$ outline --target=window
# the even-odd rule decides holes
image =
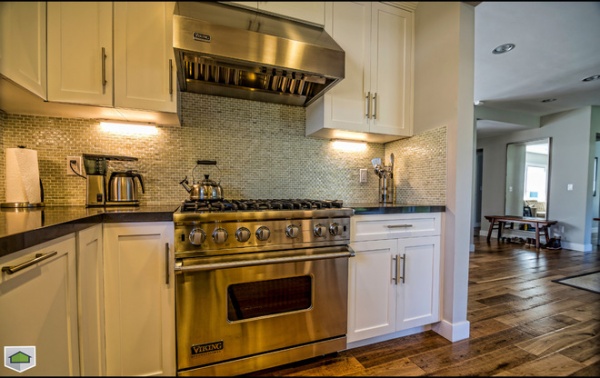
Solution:
[[[525,183],[524,200],[531,200],[535,199],[539,202],[546,202],[546,168],[543,166],[531,165],[527,165],[525,175]]]

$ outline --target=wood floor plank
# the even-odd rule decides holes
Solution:
[[[545,317],[549,313],[557,313],[575,308],[581,306],[581,302],[574,300],[566,299],[537,306],[530,309],[510,313],[497,317],[496,319],[506,324],[514,326],[530,321]]]
[[[429,374],[436,371],[448,368],[464,360],[468,360],[504,347],[509,347],[513,349],[515,344],[533,338],[530,334],[514,329],[509,329],[479,338],[460,341],[452,344],[448,346],[429,351],[409,357],[414,363]]]
[[[574,345],[582,340],[594,338],[600,334],[600,323],[594,320],[577,323],[547,334],[542,335],[529,340],[517,343],[516,346],[528,352],[537,356],[541,356],[551,354]]]
[[[567,357],[557,354],[559,355],[550,355],[524,363],[511,369],[506,370],[495,375],[497,376],[516,376],[520,377],[529,376],[568,376],[584,368],[584,365]]]
[[[600,361],[600,336],[597,335],[586,340],[582,341],[560,351],[559,353],[579,362],[583,363],[585,365],[590,365]]]
[[[534,360],[535,356],[512,346],[508,346],[503,348],[497,349],[485,354],[479,354],[472,358],[458,361],[450,366],[427,374],[431,376],[491,376],[510,369],[515,368],[527,362]]]
[[[553,332],[566,327],[580,322],[581,321],[569,316],[562,314],[558,314],[553,316],[549,316],[519,325],[517,328],[522,330],[530,334],[535,336],[539,336]],[[511,326],[505,325],[509,328]],[[498,323],[505,324],[500,322]]]
[[[356,375],[361,376],[381,376],[385,377],[400,376],[420,376],[425,375],[425,372],[415,364],[407,358],[403,358],[401,359],[392,361],[388,363],[369,368]]]
[[[473,339],[485,336],[506,330],[511,327],[494,319],[489,319],[478,322],[470,322],[470,338]]]
[[[370,368],[381,365],[400,359],[426,351],[436,351],[441,348],[451,346],[451,342],[432,331],[428,331],[421,334],[417,334],[401,338],[391,340],[368,346],[352,349],[346,352],[353,356],[366,368]]]
[[[596,377],[600,376],[600,361],[598,361],[591,365],[585,367],[580,370],[577,371],[570,375],[571,376],[584,377]]]

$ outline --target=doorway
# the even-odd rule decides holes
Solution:
[[[482,195],[482,187],[483,153],[483,149],[477,149],[476,152],[475,184],[474,193],[475,197],[474,210],[474,215],[473,230],[474,236],[478,236],[480,232],[481,225]]]

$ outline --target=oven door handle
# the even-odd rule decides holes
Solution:
[[[175,266],[174,270],[180,272],[192,272],[212,270],[263,265],[294,262],[300,262],[325,259],[346,258],[353,257],[356,253],[349,247],[347,247],[348,251],[340,252],[321,253],[309,255],[301,255],[271,258],[256,260],[234,261],[210,263],[197,265],[183,266],[179,263]]]

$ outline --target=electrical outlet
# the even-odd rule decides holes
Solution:
[[[359,182],[362,183],[366,183],[367,181],[367,169],[360,169],[359,172]]]
[[[67,175],[83,175],[82,166],[82,157],[80,156],[67,156]]]

